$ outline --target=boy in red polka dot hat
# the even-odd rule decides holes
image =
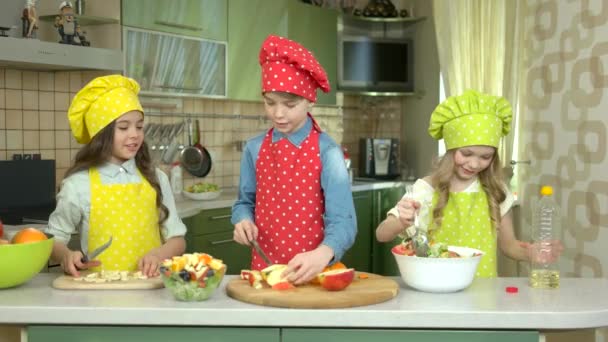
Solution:
[[[323,132],[309,112],[316,101],[317,89],[328,92],[330,88],[326,73],[311,52],[297,42],[271,34],[263,43],[259,55],[259,60],[262,70],[262,94],[267,118],[273,124],[269,130],[247,141],[242,157],[238,200],[234,203],[231,222],[235,225],[234,238],[238,243],[249,246],[252,240],[256,239],[272,263],[289,265],[283,275],[296,284],[308,282],[330,264],[337,262],[352,245],[356,234],[356,220],[350,183],[341,148],[330,136]],[[251,268],[259,270],[268,266],[253,249]]]

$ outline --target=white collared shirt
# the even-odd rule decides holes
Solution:
[[[46,232],[54,235],[56,240],[67,244],[73,233],[80,232],[80,241],[82,250],[87,253],[91,199],[89,170],[84,170],[73,174],[62,181],[61,189],[57,196],[57,207],[50,216]],[[156,175],[158,179],[163,198],[163,204],[169,209],[169,215],[166,221],[161,225],[161,233],[164,241],[172,237],[186,235],[186,227],[178,216],[174,198],[167,175],[161,169],[156,169]],[[120,165],[106,163],[98,168],[100,175],[103,184],[119,184],[138,183],[142,181],[133,158]]]

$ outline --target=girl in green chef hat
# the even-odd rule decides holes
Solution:
[[[509,133],[512,116],[511,106],[505,98],[488,95],[471,89],[460,95],[450,97],[438,106],[431,115],[428,132],[435,139],[444,139],[447,151],[431,174],[414,182],[412,196],[402,198],[388,213],[387,218],[377,227],[376,236],[380,242],[390,241],[404,232],[405,227],[412,226],[415,212],[419,211],[420,221],[428,224],[427,231],[430,241],[441,242],[451,245],[471,247],[486,252],[477,270],[476,277],[497,277],[497,246],[507,256],[516,260],[527,261],[530,255],[530,244],[516,239],[513,227],[511,209],[514,198],[502,181],[501,166],[497,152],[500,139]]]

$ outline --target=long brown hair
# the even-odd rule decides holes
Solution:
[[[492,224],[494,228],[499,229],[501,220],[500,205],[506,198],[505,190],[502,178],[501,165],[498,154],[495,153],[492,161],[488,167],[479,173],[479,180],[482,188],[488,196],[488,205]],[[457,149],[452,149],[447,151],[443,157],[439,159],[430,177],[432,186],[438,193],[438,197],[437,202],[433,210],[433,221],[437,229],[441,226],[443,215],[443,211],[449,199],[450,187],[450,181],[454,174],[455,167],[454,160],[454,155]]]
[[[112,155],[112,150],[115,127],[115,120],[99,132],[90,142],[82,147],[75,156],[75,160],[73,164],[65,173],[65,178],[77,172],[100,166],[110,159]],[[156,175],[155,168],[152,163],[148,148],[146,142],[144,141],[136,154],[135,159],[136,166],[144,177],[156,192],[156,204],[159,211],[159,224],[162,224],[168,217],[168,209],[162,202],[162,193],[158,179]]]

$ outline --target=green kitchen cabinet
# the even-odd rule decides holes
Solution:
[[[259,51],[262,43],[269,34],[281,35],[297,41],[313,52],[315,56],[327,72],[332,90],[328,95],[319,90],[317,104],[336,104],[337,57],[337,11],[310,5],[297,0],[228,0],[228,98],[234,100],[261,101],[261,70],[258,60]]]
[[[320,341],[328,340],[328,336],[331,336],[330,340],[337,342],[365,342],[369,341],[380,342],[398,342],[405,341],[428,342],[442,342],[446,341],[455,342],[483,342],[487,341],[500,342],[535,342],[539,341],[539,333],[536,331],[477,331],[455,330],[411,330],[363,329],[311,329],[285,328],[281,330],[282,335],[281,342],[297,342]]]
[[[280,342],[280,330],[276,328],[249,328],[241,327],[237,328],[229,327],[141,327],[93,326],[58,326],[40,325],[40,326],[27,326],[27,342],[102,342],[106,341],[117,342],[163,342],[168,341],[191,342],[198,342],[202,341],[209,342],[240,342],[244,341],[253,342]]]
[[[405,192],[404,186],[396,186],[389,188],[374,190],[357,191],[353,192],[353,198],[357,220],[357,226],[358,230],[356,239],[354,244],[346,253],[341,261],[348,267],[352,267],[359,271],[370,272],[383,275],[399,275],[396,263],[390,251],[393,246],[400,242],[399,238],[387,243],[381,243],[376,240],[375,233],[376,228],[385,217],[387,212],[398,202]]]
[[[231,208],[214,209],[204,210],[194,216],[183,219],[188,229],[186,236],[186,253],[202,252],[207,253],[222,260],[227,266],[227,274],[240,274],[241,269],[250,269],[251,252],[250,248],[239,244],[233,239],[233,226],[230,221],[231,213]]]
[[[337,25],[338,11],[311,5],[295,0],[289,0],[288,37],[300,43],[312,52],[327,73],[331,89],[330,93],[325,93],[319,90],[317,92],[317,104],[336,105],[337,69]]]
[[[357,220],[357,236],[354,244],[345,254],[341,261],[349,268],[354,268],[358,271],[371,272],[371,253],[372,239],[375,239],[373,231],[372,222],[373,195],[372,191],[361,191],[353,193],[353,198]]]
[[[227,41],[227,18],[228,4],[226,0],[122,0],[122,25],[149,30],[218,41]]]
[[[258,60],[259,51],[262,43],[268,35],[275,34],[283,36],[287,36],[287,2],[283,0],[278,1],[272,0],[228,0],[228,99],[254,101],[261,101],[261,70]]]
[[[392,247],[401,242],[401,238],[396,238],[390,242],[378,242],[374,236],[372,246],[372,269],[373,273],[389,276],[399,276],[399,271],[395,259],[391,252]],[[385,219],[388,211],[401,199],[405,192],[405,186],[399,186],[374,191],[374,207],[373,211],[374,219],[373,231]]]

